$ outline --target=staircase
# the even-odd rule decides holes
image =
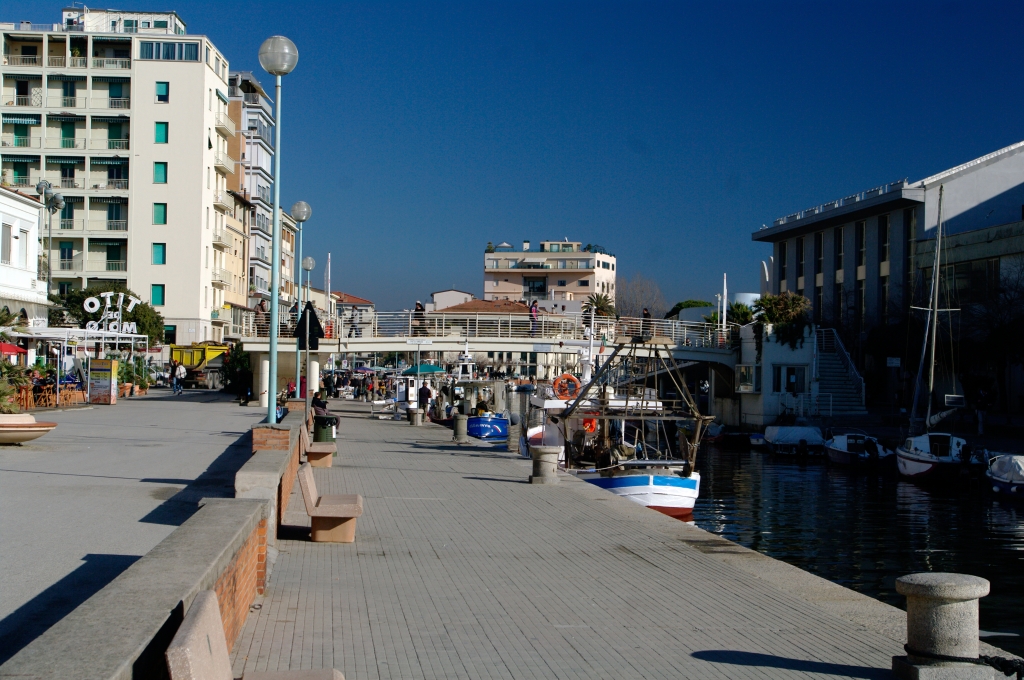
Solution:
[[[820,329],[816,329],[818,390],[819,394],[819,409],[821,413],[828,413],[829,396],[831,394],[831,411],[834,416],[851,416],[868,415],[864,403],[864,383],[834,329]]]

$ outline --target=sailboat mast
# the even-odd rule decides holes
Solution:
[[[910,419],[911,434],[919,434],[916,430],[917,416],[925,358],[928,354],[928,341],[932,325],[932,312],[930,306],[926,321],[918,369],[915,381],[915,386]],[[937,297],[937,268],[933,267],[933,272],[929,297],[930,305]],[[937,218],[937,228],[941,229],[942,204],[944,185],[940,185]],[[935,256],[936,263],[939,255],[939,244],[937,231],[937,245]],[[929,397],[929,418],[930,416],[930,395]],[[932,391],[929,387],[929,396]]]
[[[936,247],[933,265],[933,288],[931,316],[930,361],[927,413],[925,421],[927,430],[927,424],[931,417],[934,385],[935,352],[936,348],[938,320],[938,307],[941,270],[942,212],[942,202],[944,186],[940,185],[936,243]]]

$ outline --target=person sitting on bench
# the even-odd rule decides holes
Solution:
[[[311,403],[315,415],[329,415],[327,402],[323,400],[321,391],[317,391],[312,398]]]

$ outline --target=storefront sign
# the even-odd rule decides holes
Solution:
[[[133,322],[125,322],[122,318],[122,308],[126,296],[129,302],[126,311],[130,313],[141,300],[133,296],[111,291],[102,293],[98,296],[104,298],[103,312],[99,321],[88,321],[85,326],[87,330],[100,330],[130,334],[137,334],[137,324]],[[87,313],[94,313],[100,310],[101,302],[96,296],[84,299],[83,308]],[[116,310],[110,299],[116,294],[117,295]]]
[[[94,359],[90,362],[89,381],[89,402],[93,404],[116,404],[117,392],[118,361]]]

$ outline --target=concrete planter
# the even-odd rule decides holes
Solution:
[[[19,413],[17,414],[0,414],[0,444],[18,444],[39,438],[56,427],[57,423],[36,421],[33,415]]]

